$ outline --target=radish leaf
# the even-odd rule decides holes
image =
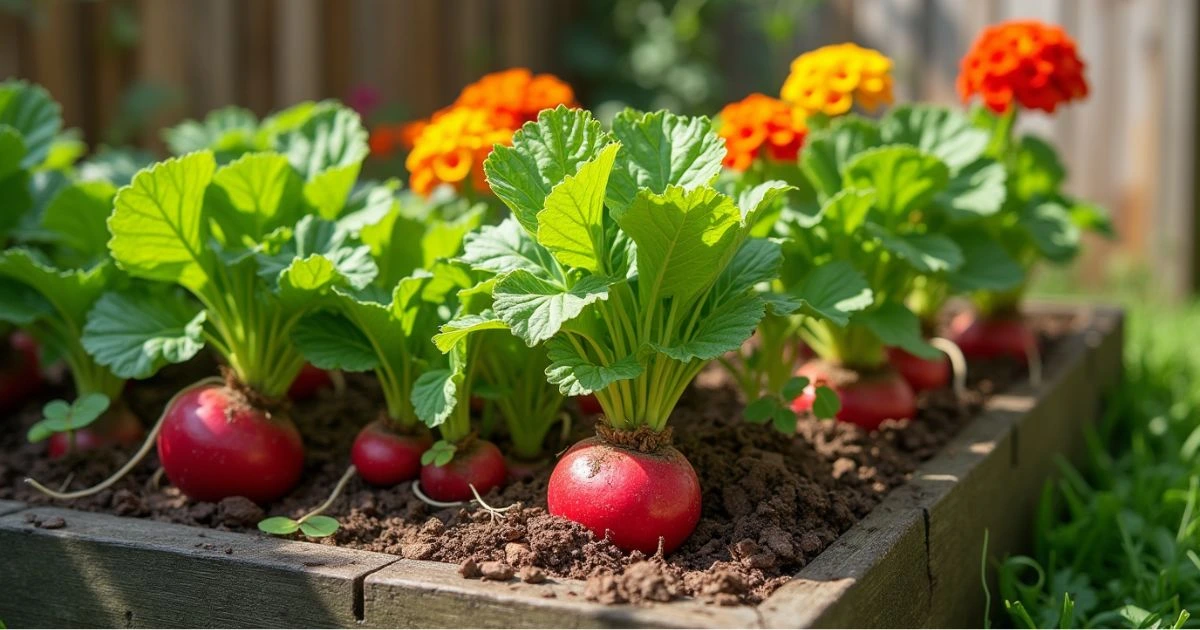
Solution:
[[[791,294],[801,300],[800,308],[810,315],[826,319],[838,326],[845,326],[853,313],[869,308],[874,301],[874,295],[865,278],[846,261],[835,261],[816,267],[809,274]]]
[[[600,276],[586,276],[572,286],[567,286],[540,278],[524,270],[518,270],[508,274],[496,283],[493,295],[496,315],[518,336],[531,346],[554,336],[565,323],[580,315],[588,305],[608,298],[608,288],[614,281]]]
[[[142,291],[108,292],[98,299],[88,315],[81,340],[84,348],[100,363],[107,366],[119,377],[140,379],[150,376],[164,365],[184,362],[195,356],[204,345],[203,330],[206,314],[162,291]]]
[[[607,185],[620,145],[612,144],[604,148],[595,159],[582,164],[576,175],[569,175],[545,197],[545,206],[538,214],[537,241],[566,266],[573,266],[595,273],[603,269],[605,237],[602,222],[603,204]]]
[[[923,358],[932,359],[940,357],[941,353],[923,340],[919,320],[912,312],[901,304],[888,301],[875,308],[854,314],[853,322],[865,326],[881,340],[884,345],[900,347],[909,352]]]
[[[65,187],[57,193],[46,207],[41,218],[42,227],[51,233],[57,243],[73,249],[89,260],[98,260],[108,255],[107,243],[110,237],[106,223],[109,216],[117,188],[106,180],[105,181],[76,182]]]
[[[299,522],[287,517],[278,516],[267,518],[259,522],[257,526],[259,530],[269,534],[278,535],[286,535],[291,534],[299,530],[301,526]]]
[[[589,112],[559,106],[555,109],[542,111],[535,122],[526,123],[514,136],[512,147],[496,146],[483,165],[491,191],[512,210],[513,215],[525,229],[534,234],[537,230],[537,215],[545,206],[545,200],[552,188],[568,175],[574,175],[582,163],[593,158],[601,147],[612,141]]]
[[[315,515],[307,518],[299,523],[299,528],[302,534],[311,538],[319,538],[331,536],[339,529],[340,525],[337,520],[331,517],[323,515]]]
[[[958,172],[982,156],[989,142],[989,137],[986,132],[973,126],[968,118],[959,112],[942,106],[922,104],[900,106],[891,110],[880,122],[880,133],[884,143],[911,145],[942,160],[954,172]]]
[[[42,441],[57,433],[83,429],[91,424],[107,411],[110,405],[110,400],[106,395],[98,393],[84,394],[72,404],[62,400],[52,400],[43,407],[43,419],[31,426],[27,434],[28,441],[34,443]]]
[[[639,295],[643,302],[651,302],[663,297],[671,297],[683,301],[693,298],[712,283],[732,257],[741,239],[741,213],[732,200],[710,188],[698,188],[691,192],[673,186],[663,194],[641,191],[628,210],[617,219],[618,224],[637,246],[638,284]]]
[[[203,287],[212,264],[212,256],[208,248],[209,229],[202,213],[205,192],[216,170],[212,153],[202,152],[167,160],[140,172],[128,187],[124,188],[117,194],[114,211],[107,222],[113,235],[109,245],[113,257],[132,274],[158,281],[177,282],[195,292]]]
[[[551,339],[546,345],[550,364],[546,369],[546,375],[550,383],[558,386],[560,392],[567,396],[579,396],[601,390],[618,381],[634,379],[642,375],[645,370],[636,355],[629,355],[605,365],[597,365],[581,354],[567,340]]]
[[[31,169],[42,164],[49,153],[50,149],[62,126],[61,108],[44,88],[21,81],[9,80],[0,84],[0,129],[7,127],[12,129],[20,135],[25,152],[20,161],[20,168]]]
[[[857,155],[845,165],[844,178],[846,186],[861,189],[875,189],[874,209],[887,217],[884,221],[905,217],[914,210],[920,210],[928,206],[936,194],[946,186],[949,180],[949,172],[946,166],[934,156],[912,147],[900,145],[871,149]]]
[[[680,187],[686,192],[710,184],[720,171],[722,161],[726,153],[724,143],[713,131],[709,118],[680,116],[664,111],[644,114],[628,108],[615,117],[612,124],[612,136],[622,144],[625,157],[621,164],[626,168],[616,170],[607,194],[614,218],[619,220],[639,192],[643,190],[663,195],[670,186]]]
[[[559,268],[549,251],[526,233],[519,222],[510,216],[496,226],[485,226],[479,231],[466,234],[464,250],[460,260],[477,270],[498,274],[521,270],[550,281],[564,281]]]

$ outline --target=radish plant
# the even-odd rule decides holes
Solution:
[[[61,108],[43,88],[20,81],[6,81],[0,84],[0,196],[4,201],[4,211],[0,213],[0,247],[24,240],[17,236],[26,228],[37,223],[36,202],[42,190],[58,180],[37,173],[45,164],[56,136],[62,127]],[[15,316],[5,313],[18,305],[8,306],[8,299],[0,310],[0,410],[10,410],[19,406],[36,393],[42,383],[37,345],[28,335],[13,328]]]
[[[1036,338],[1020,317],[1020,303],[1033,270],[1040,261],[1063,265],[1078,254],[1082,232],[1093,231],[1110,237],[1113,230],[1104,211],[1095,205],[1067,195],[1062,189],[1067,174],[1053,147],[1045,141],[1033,135],[1018,136],[1013,133],[1019,109],[1013,107],[1000,116],[981,106],[972,113],[973,121],[986,139],[986,155],[1005,166],[1008,174],[1002,207],[977,225],[979,239],[1000,247],[1018,266],[1019,281],[1003,287],[981,286],[971,295],[978,314],[962,313],[952,324],[953,337],[967,355],[978,358],[1007,356],[1025,362],[1031,350],[1036,350]]]
[[[207,344],[227,362],[225,385],[205,383],[183,389],[170,403],[153,431],[164,472],[173,484],[194,499],[212,501],[239,494],[260,502],[278,498],[297,482],[303,462],[303,446],[281,398],[304,363],[289,334],[302,317],[319,305],[313,294],[327,295],[336,288],[363,289],[378,272],[367,247],[354,243],[347,231],[318,217],[302,175],[283,153],[248,154],[218,169],[212,152],[204,151],[161,162],[136,174],[131,184],[118,192],[108,226],[113,236],[107,245],[115,262],[132,277],[167,285],[159,291],[113,291],[102,296],[88,315],[82,343],[97,361],[122,377],[145,377],[165,363],[183,361]]]
[[[984,154],[988,144],[987,134],[972,126],[966,117],[951,109],[929,105],[898,106],[880,121],[880,139],[885,144],[909,144],[938,157],[948,167],[949,179],[946,188],[936,195],[931,206],[911,218],[924,224],[929,231],[943,234],[955,242],[962,254],[962,266],[924,273],[915,279],[906,299],[908,305],[919,318],[923,335],[928,339],[936,337],[937,320],[949,296],[975,291],[1008,291],[1022,282],[1021,266],[998,243],[987,237],[982,225],[1001,210],[1006,198],[1007,173],[1004,164]],[[915,390],[936,389],[949,383],[950,367],[945,356],[931,360],[916,356],[902,348],[889,348],[890,360]],[[935,342],[957,358],[958,349],[938,338]],[[965,375],[959,367],[959,389]]]
[[[27,435],[31,441],[49,441],[49,454],[54,457],[112,444],[133,445],[141,438],[143,428],[120,398],[126,382],[89,356],[80,341],[87,313],[105,291],[128,282],[107,257],[105,220],[111,210],[116,187],[105,180],[69,182],[68,175],[57,170],[71,168],[68,159],[53,156],[57,131],[61,124],[58,107],[42,89],[17,82],[0,83],[0,156],[1,188],[13,185],[4,198],[15,205],[6,215],[15,245],[0,254],[0,320],[25,330],[48,356],[65,362],[73,381],[77,402],[53,401],[45,406],[44,419],[33,426]],[[20,372],[4,383],[6,407],[40,383],[36,357],[27,345]],[[24,200],[31,204],[22,214]]]
[[[765,301],[753,288],[775,276],[780,258],[779,247],[748,238],[767,193],[756,195],[759,202],[743,207],[711,186],[721,167],[724,150],[706,118],[685,118],[663,112],[644,114],[628,111],[617,116],[609,134],[587,112],[562,108],[544,112],[515,135],[512,148],[497,147],[484,165],[493,191],[506,203],[521,226],[519,248],[496,243],[495,265],[501,270],[492,290],[494,319],[530,346],[545,345],[550,363],[545,375],[565,395],[595,394],[604,412],[596,437],[578,443],[559,461],[550,479],[547,502],[552,513],[575,520],[626,549],[670,551],[679,546],[693,530],[700,516],[700,484],[688,460],[671,445],[667,422],[685,388],[709,361],[741,346],[764,315]]]
[[[887,143],[878,125],[854,116],[834,121],[829,128],[810,135],[801,155],[801,168],[814,189],[815,204],[799,208],[781,222],[789,259],[801,260],[818,269],[830,265],[851,268],[867,280],[859,310],[844,319],[806,318],[800,335],[819,358],[803,365],[798,374],[835,389],[842,405],[837,417],[872,430],[886,419],[910,418],[915,412],[915,398],[911,388],[888,364],[885,349],[891,345],[923,358],[938,358],[938,353],[923,340],[918,318],[903,304],[918,277],[957,272],[964,266],[964,254],[958,244],[941,230],[939,201],[951,184],[951,169],[938,156],[906,143]],[[798,411],[808,410],[815,401],[815,391],[810,385],[792,406]]]
[[[319,368],[352,371],[375,371],[387,406],[376,420],[366,425],[353,444],[351,458],[360,475],[370,483],[386,487],[414,478],[420,470],[420,457],[433,443],[413,404],[413,387],[420,377],[445,362],[430,340],[447,317],[440,309],[456,286],[427,270],[440,270],[442,260],[460,252],[465,233],[479,225],[483,209],[476,209],[457,217],[413,216],[393,201],[391,210],[378,223],[361,227],[361,238],[380,270],[375,282],[361,290],[335,288],[322,302],[322,308],[303,317],[291,335],[304,356]]]
[[[542,457],[544,444],[549,431],[560,418],[559,414],[564,398],[558,387],[541,378],[528,378],[529,374],[544,374],[549,363],[546,347],[531,348],[509,333],[498,329],[507,328],[492,311],[494,304],[485,304],[482,312],[465,315],[445,325],[435,341],[443,351],[449,351],[462,335],[476,333],[480,344],[481,380],[491,388],[489,403],[497,409],[504,421],[513,444],[512,458],[518,467],[528,467]],[[519,255],[547,261],[552,260],[551,254],[525,234],[524,229],[516,219],[509,217],[496,226],[489,226],[467,236],[464,252],[460,260],[482,274],[488,286],[510,270],[507,255]]]

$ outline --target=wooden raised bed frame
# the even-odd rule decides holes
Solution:
[[[556,579],[540,585],[462,580],[453,565],[400,559],[390,555],[115,516],[0,501],[0,620],[12,626],[231,626],[472,626],[619,627],[974,626],[982,622],[983,593],[979,579],[984,530],[989,530],[992,557],[1024,549],[1043,484],[1054,475],[1054,453],[1079,457],[1084,427],[1101,415],[1104,393],[1121,378],[1123,314],[1109,307],[1040,305],[1031,311],[1075,313],[1084,323],[1047,358],[1044,382],[1036,389],[1026,382],[990,399],[983,412],[940,452],[789,582],[759,606],[721,607],[691,600],[645,606],[604,606],[584,600],[582,582]],[[67,525],[59,529],[37,529],[25,517],[62,517]]]

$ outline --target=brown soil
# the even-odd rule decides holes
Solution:
[[[702,518],[695,532],[680,549],[664,558],[623,552],[574,523],[549,515],[544,507],[549,463],[530,477],[484,497],[492,507],[519,506],[497,515],[475,506],[435,509],[417,499],[406,484],[390,489],[375,489],[354,478],[328,512],[344,525],[333,537],[320,542],[458,565],[463,577],[534,582],[559,576],[586,580],[585,596],[601,603],[660,601],[689,595],[722,605],[760,602],[878,504],[889,490],[905,482],[920,462],[934,455],[972,417],[987,396],[1020,378],[1020,368],[1005,364],[971,365],[969,397],[961,406],[948,390],[922,394],[916,421],[887,422],[874,434],[845,423],[800,419],[798,439],[785,439],[770,428],[740,421],[743,402],[718,368],[706,370],[684,397],[672,419],[673,444],[692,461],[704,489]],[[283,500],[262,508],[238,497],[215,504],[189,501],[171,486],[153,487],[154,456],[111,489],[63,506],[233,531],[252,531],[264,515],[299,516],[324,500],[347,466],[349,449],[359,427],[376,418],[381,398],[369,377],[349,375],[346,396],[339,398],[326,391],[313,401],[295,403],[292,413],[306,440],[308,460],[301,486]],[[20,482],[26,475],[77,490],[100,481],[126,461],[126,451],[113,450],[47,462],[41,445],[25,444],[24,431],[38,419],[39,404],[32,404],[0,423],[0,498],[47,505],[50,501]],[[211,365],[178,366],[128,392],[130,406],[148,423],[156,417],[168,397],[182,385],[214,372]],[[1049,356],[1067,325],[1059,318],[1038,320]],[[578,422],[569,441],[592,435],[591,422]],[[554,437],[548,449],[559,453],[569,442]]]

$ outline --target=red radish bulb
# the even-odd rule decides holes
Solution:
[[[473,485],[476,491],[482,496],[492,489],[501,486],[506,480],[507,474],[505,460],[499,449],[493,443],[480,439],[475,439],[467,448],[457,451],[450,462],[440,467],[432,463],[422,466],[420,474],[421,489],[431,498],[438,501],[465,501],[474,498],[469,486]]]
[[[288,389],[288,397],[294,400],[306,400],[315,397],[318,391],[332,387],[333,381],[328,372],[320,369],[306,362]]]
[[[1036,336],[1019,315],[988,317],[981,318],[970,312],[961,312],[952,319],[950,328],[952,341],[956,343],[968,359],[982,360],[1001,358],[1008,358],[1024,364],[1028,359],[1027,353],[1037,342]]]
[[[21,406],[38,392],[43,382],[38,356],[38,347],[36,341],[25,333],[18,331],[9,335],[7,352],[0,359],[0,411],[11,411]]]
[[[835,371],[843,368],[834,368],[826,362],[814,360],[805,364],[797,371],[797,375],[807,377],[811,383],[792,403],[792,409],[798,413],[810,411],[816,398],[816,387],[823,385],[832,388],[839,398],[841,407],[836,416],[838,420],[855,424],[867,430],[876,430],[885,420],[912,418],[916,412],[916,400],[912,387],[889,364],[880,370],[858,374],[857,379],[835,378]]]
[[[158,455],[168,480],[193,500],[214,502],[233,496],[243,496],[260,503],[276,500],[292,489],[299,479],[304,464],[304,450],[298,430],[285,414],[272,414],[251,405],[243,395],[225,386],[207,385],[192,388],[180,394],[166,411],[157,443]]]
[[[142,424],[132,412],[122,404],[117,404],[94,422],[86,427],[72,432],[74,437],[65,432],[52,435],[47,441],[49,458],[61,458],[71,452],[81,453],[109,446],[134,447],[142,440],[144,433]]]
[[[899,347],[889,347],[887,351],[890,364],[894,367],[916,392],[940,389],[948,385],[951,378],[951,366],[948,357],[943,354],[934,359],[926,359],[912,354]]]
[[[580,413],[584,415],[595,415],[603,413],[603,409],[595,395],[590,394],[575,397]]]
[[[359,474],[364,480],[373,485],[387,487],[416,478],[421,470],[420,456],[432,445],[432,438],[426,430],[409,434],[397,433],[385,420],[378,420],[369,424],[360,431],[353,444],[351,451],[351,459]]]
[[[647,453],[615,445],[598,436],[578,442],[559,461],[550,477],[547,496],[549,512],[584,525],[598,538],[608,535],[613,543],[625,551],[638,550],[650,555],[657,551],[661,536],[663,552],[668,553],[679,547],[695,529],[701,515],[701,492],[698,477],[688,460],[676,449],[670,446],[660,447],[655,453]]]

